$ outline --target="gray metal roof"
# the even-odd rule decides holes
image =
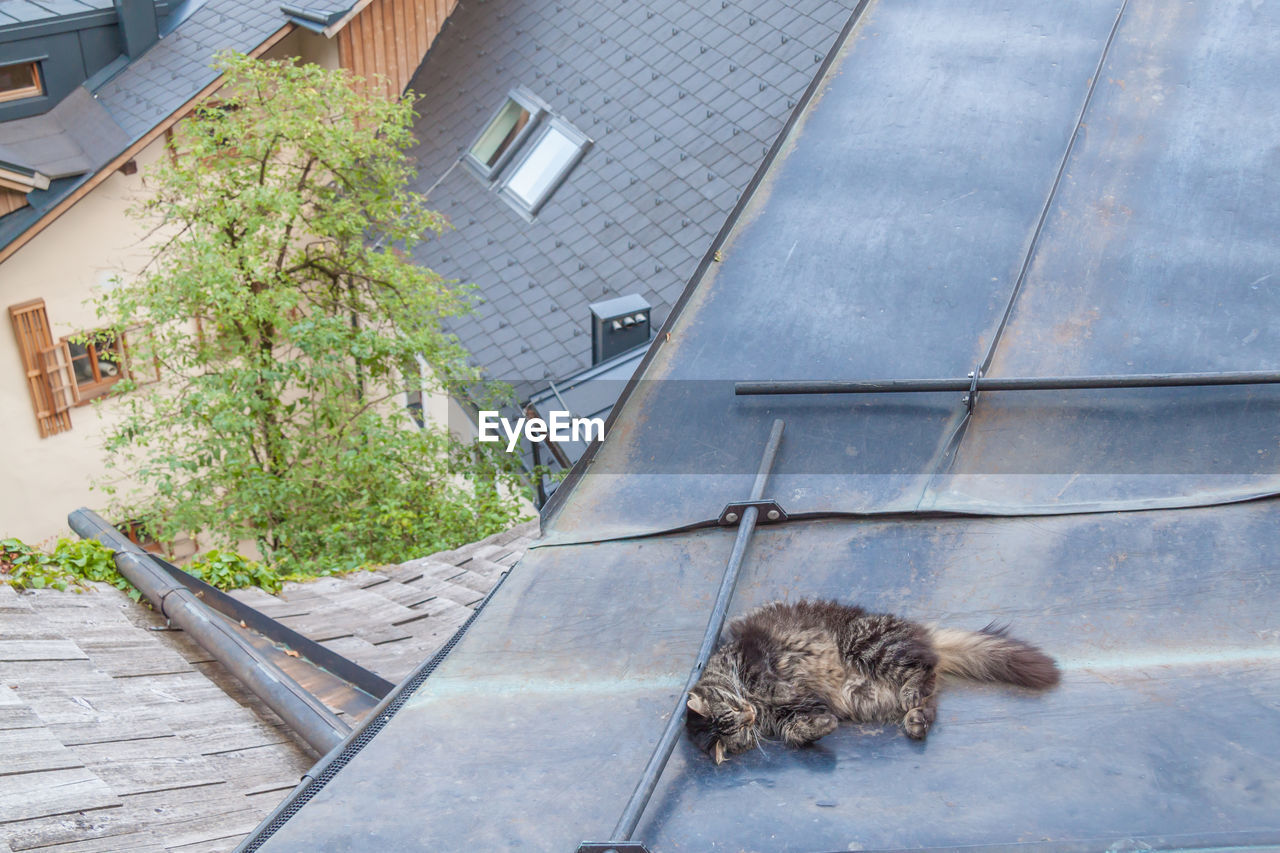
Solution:
[[[653,304],[655,325],[664,320],[848,18],[854,4],[845,0],[816,0],[703,3],[681,0],[635,3],[619,0],[491,0],[460,5],[410,86],[424,95],[418,106],[418,189],[423,192],[444,176],[430,196],[430,204],[449,216],[456,230],[415,250],[415,258],[449,278],[476,285],[483,302],[474,315],[454,321],[451,327],[492,377],[512,382],[522,394],[590,366],[589,302],[635,292]],[[528,223],[463,165],[449,171],[511,89],[524,85],[591,138],[595,144],[533,221]]]
[[[83,174],[128,144],[128,139],[101,104],[82,88],[77,88],[50,112],[0,124],[0,159],[17,163],[53,178],[60,178]]]
[[[1044,694],[944,685],[938,727],[921,743],[879,726],[844,726],[807,750],[768,745],[719,766],[681,738],[633,837],[651,851],[1275,849],[1280,841],[1276,500],[1280,492],[1280,392],[1275,386],[1012,392],[864,396],[736,397],[734,380],[946,378],[981,370],[995,377],[1273,369],[1280,360],[1280,287],[1267,285],[1279,264],[1276,156],[1280,10],[1271,5],[1097,0],[1011,5],[1002,0],[871,2],[724,243],[723,260],[699,278],[616,410],[613,430],[563,484],[543,516],[546,534],[512,572],[463,639],[374,736],[342,753],[338,767],[261,847],[266,851],[397,849],[571,850],[584,839],[621,840],[611,831],[669,719],[676,719],[727,561],[742,561],[731,616],[778,598],[830,597],[962,628],[1003,620],[1059,658],[1064,683]],[[791,516],[735,536],[717,521],[727,502],[774,498]],[[786,423],[771,477],[756,476],[775,417]]]

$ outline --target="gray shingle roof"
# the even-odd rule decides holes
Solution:
[[[44,114],[0,123],[0,159],[20,164],[54,178],[83,174],[91,169],[100,161],[126,146],[128,140],[103,107],[84,88],[77,88],[52,110]]]
[[[854,0],[818,0],[700,3],[689,0],[483,0],[459,5],[410,86],[424,95],[418,106],[418,190],[425,190],[447,174],[430,196],[431,205],[448,215],[456,229],[416,249],[414,257],[449,278],[476,285],[483,302],[475,315],[453,321],[452,329],[491,376],[508,381],[524,392],[590,365],[589,303],[624,293],[639,293],[654,306],[655,324],[666,316],[851,13]],[[594,140],[594,146],[533,221],[528,223],[464,167],[450,169],[509,91],[519,85],[527,87]]]

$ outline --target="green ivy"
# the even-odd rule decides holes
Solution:
[[[107,583],[125,592],[136,602],[142,595],[116,569],[113,557],[114,551],[93,539],[81,540],[59,539],[52,552],[41,551],[15,538],[0,539],[0,580],[16,589],[49,589],[81,591],[91,581]],[[183,567],[185,571],[224,591],[255,586],[275,594],[282,588],[283,578],[269,567],[234,552],[212,550]]]
[[[221,551],[213,549],[182,567],[184,571],[222,590],[226,590],[257,586],[270,593],[277,593],[282,589],[283,579],[279,574],[264,564],[234,552]]]
[[[96,581],[108,583],[128,593],[136,600],[141,596],[115,569],[113,551],[96,540],[78,540],[60,539],[51,553],[44,552],[14,538],[0,539],[0,579],[16,589],[41,589],[46,588],[81,591],[86,585],[85,581]]]

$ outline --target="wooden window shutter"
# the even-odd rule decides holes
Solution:
[[[54,414],[66,413],[79,399],[78,387],[72,367],[70,350],[66,340],[40,351],[44,376],[51,395]]]
[[[71,429],[70,413],[66,407],[58,408],[65,395],[57,402],[47,374],[45,353],[54,347],[43,298],[9,307],[9,311],[27,379],[28,386],[41,438]],[[64,353],[72,388],[76,385],[69,372],[69,354]],[[56,357],[52,364],[58,365]]]

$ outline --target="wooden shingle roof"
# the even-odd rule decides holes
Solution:
[[[19,593],[0,583],[0,835],[1,851],[231,851],[292,788],[317,757],[269,710],[181,632],[167,629],[163,617],[104,584],[80,594],[44,590]],[[537,532],[536,523],[529,523],[455,550],[382,569],[287,586],[279,597],[256,590],[236,592],[236,596],[390,680],[397,682],[446,642],[497,579],[518,560]]]

